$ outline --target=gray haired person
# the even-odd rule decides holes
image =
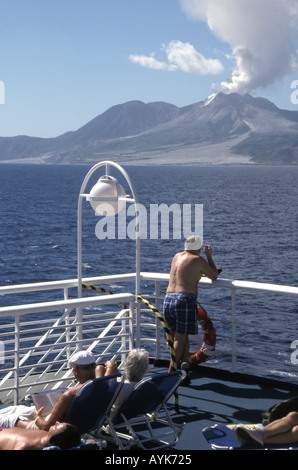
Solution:
[[[144,377],[149,368],[149,355],[147,351],[143,349],[133,349],[128,355],[124,364],[124,368],[125,380],[122,388],[113,406],[110,415],[110,419],[114,416],[118,410],[131,394],[133,390],[135,385]]]

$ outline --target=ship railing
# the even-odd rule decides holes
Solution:
[[[234,373],[238,372],[250,375],[255,375],[288,382],[297,383],[298,375],[298,338],[297,323],[298,287],[267,283],[224,279],[213,281],[203,277],[199,283],[198,294],[198,299],[211,318],[216,331],[216,349],[210,353],[210,360],[205,365]],[[162,303],[169,278],[169,274],[147,273],[142,273],[142,280],[147,282],[151,279],[155,284],[155,304],[162,308]],[[207,346],[203,332],[196,336],[190,338],[191,352],[196,352],[201,346]],[[157,354],[160,350],[161,342],[157,347]]]
[[[0,392],[2,402],[16,404],[25,399],[26,395],[39,391],[68,386],[73,382],[73,375],[68,362],[72,354],[78,350],[87,349],[93,352],[99,362],[104,362],[108,359],[117,358],[123,363],[127,354],[133,347],[134,337],[133,326],[136,322],[133,317],[135,309],[135,295],[127,293],[113,295],[93,296],[46,302],[17,305],[12,305],[0,308],[0,334],[2,349],[2,357],[0,363]],[[125,308],[121,307],[125,303]]]
[[[64,299],[38,304],[0,307],[0,336],[5,358],[1,368],[1,349],[0,354],[0,373],[5,375],[0,384],[0,391],[12,389],[16,398],[20,398],[20,389],[28,390],[26,382],[35,383],[40,387],[56,387],[64,381],[71,380],[71,371],[66,370],[66,359],[74,350],[92,346],[100,361],[115,358],[123,361],[131,347],[145,347],[153,358],[169,360],[169,352],[162,325],[156,313],[139,298],[137,304],[135,293],[123,294],[118,291],[132,292],[134,288],[135,273],[84,278],[82,283],[92,286],[105,286],[115,294],[101,294],[94,296],[91,291],[81,299],[69,299],[77,285],[77,279],[21,285],[0,287],[3,301],[10,298],[9,294],[13,294],[13,299],[19,295],[24,299],[27,294],[38,297],[40,291],[49,291],[47,297],[63,294]],[[217,332],[216,351],[206,365],[234,372],[238,371],[293,381],[297,381],[298,348],[297,313],[298,287],[224,279],[213,281],[202,277],[199,287],[199,299],[211,317]],[[162,304],[169,277],[167,273],[141,272],[141,297],[147,299],[162,315]],[[120,301],[128,304],[129,316],[125,309],[94,312],[95,307],[99,308]],[[197,350],[204,339],[202,335],[191,339],[191,349]],[[51,319],[45,312],[56,311],[56,317]],[[78,307],[84,311],[82,318],[78,314]],[[55,337],[59,347],[49,341]],[[115,322],[121,326],[117,332],[114,328]],[[9,327],[6,317],[13,318]],[[49,378],[49,372],[54,369],[55,373]],[[100,330],[94,325],[100,321]]]

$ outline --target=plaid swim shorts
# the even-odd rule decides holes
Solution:
[[[167,293],[164,299],[164,317],[171,332],[175,332],[183,334],[188,334],[195,335],[198,333],[197,314],[197,304],[196,295],[189,293]]]

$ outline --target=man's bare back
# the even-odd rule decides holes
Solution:
[[[200,256],[200,250],[192,251],[185,251],[177,253],[173,258],[170,273],[169,286],[168,284],[167,292],[176,292],[174,293],[182,292],[191,293],[197,296],[197,286],[203,274],[204,275],[213,280],[217,280],[218,273],[217,269],[212,259],[212,249],[208,244],[205,248],[205,252],[207,257],[208,262]]]
[[[199,236],[191,236],[187,238],[184,246],[185,250],[176,254],[172,260],[169,283],[164,301],[164,315],[172,335],[174,335],[174,339],[173,343],[175,352],[176,364],[180,361],[187,364],[189,353],[189,345],[188,334],[197,334],[197,310],[196,306],[197,288],[200,278],[204,275],[213,280],[216,280],[218,276],[218,271],[212,257],[212,248],[208,245],[205,246],[205,252],[207,261],[200,256],[202,244],[201,240]],[[176,367],[171,359],[169,371],[172,371]]]

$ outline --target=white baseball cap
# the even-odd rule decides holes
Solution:
[[[69,360],[70,365],[71,364],[82,365],[88,365],[92,364],[96,362],[95,356],[91,352],[87,351],[79,351],[75,353],[74,353]]]
[[[190,251],[195,250],[199,250],[202,246],[202,242],[200,237],[196,235],[195,235],[187,238],[187,239],[184,246],[185,250],[189,250]]]

